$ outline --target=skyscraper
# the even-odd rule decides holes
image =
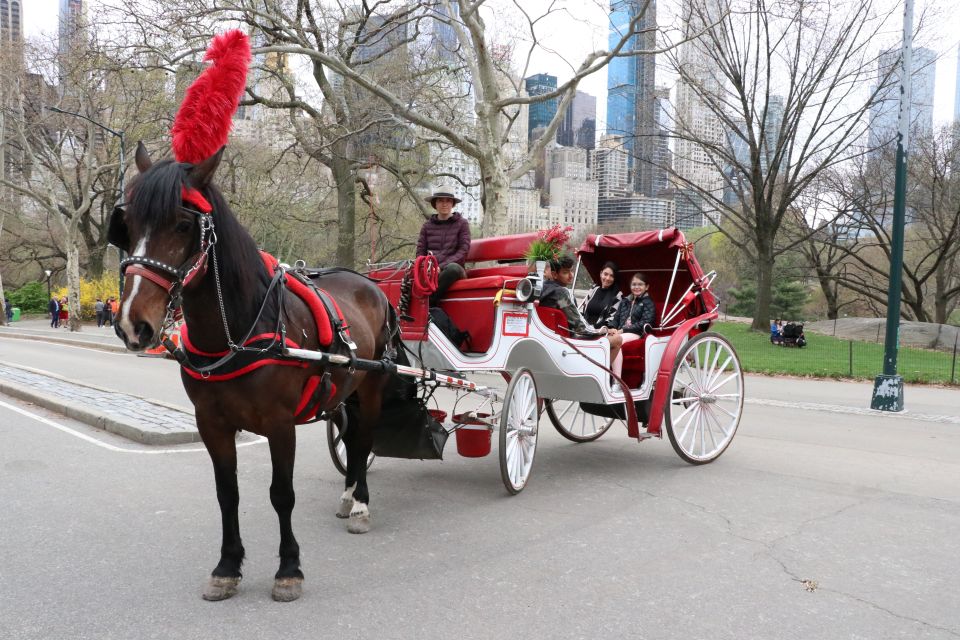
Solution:
[[[652,163],[655,154],[657,130],[655,107],[655,56],[651,54],[614,58],[608,66],[607,134],[622,137],[629,157],[634,189],[650,196],[654,189],[654,167]],[[630,23],[643,11],[645,2],[641,0],[611,0],[609,46],[615,48],[630,29]],[[656,45],[656,0],[650,0],[643,15],[623,49],[624,51],[653,50]]]
[[[58,27],[59,39],[58,45],[60,80],[61,87],[63,87],[69,74],[67,67],[70,57],[70,52],[82,38],[83,30],[83,5],[82,0],[60,0]]]
[[[528,117],[528,134],[532,135],[536,129],[548,126],[557,112],[558,104],[558,98],[553,98],[545,101],[530,103]],[[557,89],[557,77],[548,74],[542,73],[525,78],[525,88],[528,96],[537,96],[549,93]]]
[[[22,41],[23,33],[23,20],[21,0],[0,0],[0,50],[6,49],[6,45],[12,43],[18,43]]]
[[[954,106],[954,123],[960,123],[960,46],[958,46],[957,68],[956,75],[955,97]]]
[[[566,110],[564,117],[557,132],[557,141],[560,145],[570,147],[578,147],[589,150],[595,148],[596,120],[596,97],[578,90]]]
[[[876,86],[881,86],[889,73],[886,85],[878,95],[878,101],[871,107],[868,140],[870,149],[876,149],[895,140],[898,128],[899,104],[900,63],[900,48],[885,51],[880,53]],[[913,52],[910,115],[911,133],[928,134],[933,131],[933,105],[935,82],[936,53],[927,48],[915,48]]]
[[[716,62],[698,38],[683,43],[679,55],[680,78],[677,84],[677,104],[674,127],[679,135],[676,141],[673,160],[675,173],[678,177],[677,225],[701,226],[710,218],[716,220],[716,210],[708,205],[711,199],[722,199],[724,179],[711,150],[724,144],[725,133],[719,117],[711,108],[707,98],[722,95],[717,79],[722,74],[715,68]],[[685,0],[683,8],[685,37],[691,37],[717,21],[723,13],[717,0]],[[702,197],[707,192],[711,198]]]

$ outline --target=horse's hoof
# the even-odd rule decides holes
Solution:
[[[348,532],[358,534],[367,533],[370,529],[370,516],[367,504],[356,502],[353,508],[349,515],[348,528]]]
[[[352,510],[354,501],[351,497],[350,499],[346,500],[341,499],[340,505],[336,514],[336,518],[344,519],[349,518]]]
[[[302,590],[303,578],[295,577],[288,577],[284,578],[279,578],[275,579],[272,595],[273,600],[279,602],[290,602],[296,600],[302,596]]]
[[[241,580],[241,577],[229,577],[211,576],[202,594],[203,599],[209,601],[218,601],[228,599],[237,593],[237,588]]]

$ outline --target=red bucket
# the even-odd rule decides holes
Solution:
[[[437,409],[427,409],[428,414],[435,420],[440,423],[443,423],[446,419],[447,415],[446,411],[441,410]]]
[[[457,451],[461,456],[474,458],[487,456],[491,450],[491,439],[492,429],[487,425],[473,418],[467,418],[461,413],[453,416],[453,421],[459,425],[456,431],[456,437]],[[476,418],[489,418],[491,414],[476,414]]]

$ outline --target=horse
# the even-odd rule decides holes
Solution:
[[[109,223],[109,241],[132,255],[120,264],[125,283],[114,330],[130,351],[138,352],[157,346],[176,309],[180,308],[194,352],[227,357],[249,353],[234,341],[240,336],[267,335],[311,351],[322,347],[313,314],[304,301],[293,295],[284,296],[273,280],[290,276],[270,274],[252,237],[237,220],[212,180],[226,147],[196,165],[164,160],[153,163],[141,142],[134,157],[138,173],[126,191],[126,204],[116,209]],[[336,516],[349,519],[348,532],[365,534],[370,528],[369,495],[365,465],[373,443],[372,430],[379,416],[388,373],[283,359],[219,381],[208,370],[197,376],[198,367],[183,366],[181,372],[182,383],[194,406],[197,429],[212,462],[222,521],[221,556],[202,593],[205,600],[221,600],[234,596],[240,583],[244,549],[239,532],[236,434],[243,429],[267,438],[272,464],[270,500],[278,516],[280,532],[279,563],[271,596],[278,601],[292,601],[303,593],[299,548],[290,523],[295,500],[293,477],[296,441],[295,420],[303,391],[311,378],[325,375],[330,394],[317,408],[329,412],[355,393],[359,402],[344,403],[348,413],[344,440],[347,450],[347,475]],[[395,313],[383,293],[372,281],[352,271],[335,270],[319,279],[340,311],[350,336],[323,350],[349,354],[351,338],[356,359],[380,359],[397,346]]]

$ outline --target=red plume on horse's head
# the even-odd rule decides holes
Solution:
[[[241,30],[232,30],[215,37],[207,51],[204,60],[213,62],[211,66],[204,70],[187,90],[184,100],[175,118],[172,129],[174,157],[179,161],[196,164],[209,157],[226,144],[232,119],[245,88],[247,71],[251,56],[249,39]]]

